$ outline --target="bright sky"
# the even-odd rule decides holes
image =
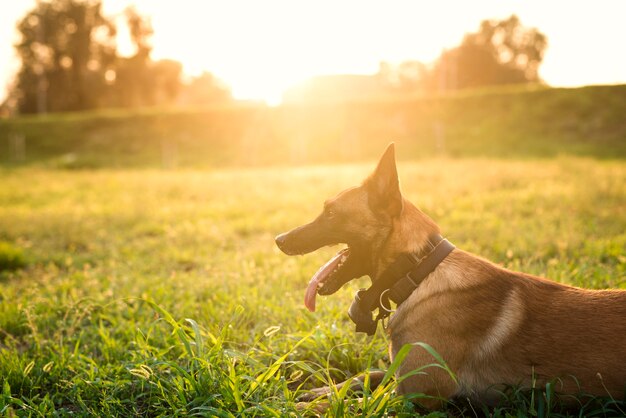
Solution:
[[[395,62],[406,60],[433,61],[445,47],[453,47],[460,42],[464,33],[477,30],[480,21],[486,18],[505,18],[515,12],[525,26],[536,26],[547,36],[550,43],[539,75],[550,85],[561,86],[626,83],[626,56],[624,52],[626,0],[604,0],[600,2],[585,2],[530,0],[475,0],[471,1],[363,0],[248,0],[189,0],[167,1],[141,0],[103,0],[106,15],[120,13],[129,4],[134,3],[142,14],[151,15],[155,31],[153,58],[172,58],[182,62],[187,73],[196,74],[203,70],[210,71],[230,85],[237,98],[277,102],[286,88],[313,75],[338,73],[371,74],[376,72],[380,60]],[[16,21],[35,4],[34,0],[2,1],[0,8],[0,101],[4,96],[3,87],[17,67],[11,45],[18,39],[14,29]]]

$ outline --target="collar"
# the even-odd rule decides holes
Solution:
[[[378,321],[390,315],[391,311],[389,301],[392,301],[398,305],[402,304],[431,272],[451,253],[455,246],[438,234],[428,237],[428,248],[424,251],[416,253],[404,253],[399,256],[368,289],[362,289],[357,292],[354,300],[348,312],[350,318],[356,325],[356,332],[364,332],[371,336],[375,333]],[[377,317],[373,319],[373,313],[376,309],[380,309]]]

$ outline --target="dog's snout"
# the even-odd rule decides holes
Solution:
[[[328,235],[324,230],[320,230],[319,226],[315,223],[310,223],[296,228],[281,234],[275,237],[275,243],[281,251],[288,255],[302,255],[313,251],[325,245],[328,245],[334,243],[328,240]]]
[[[292,255],[301,254],[294,247],[293,239],[290,238],[290,233],[294,231],[290,231],[277,235],[275,238],[275,242],[279,249],[283,252],[288,255]]]
[[[275,237],[275,242],[277,246],[281,249],[283,249],[284,243],[285,245],[286,237],[287,233],[283,233],[278,235]]]

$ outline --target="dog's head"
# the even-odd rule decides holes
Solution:
[[[314,311],[316,294],[329,295],[334,293],[350,280],[366,275],[373,277],[376,267],[374,263],[392,229],[394,221],[402,214],[405,203],[400,191],[395,160],[394,144],[390,144],[381,158],[376,169],[360,186],[347,189],[324,203],[324,208],[321,214],[311,222],[276,237],[276,243],[281,250],[289,255],[305,254],[325,246],[337,244],[346,244],[347,248],[342,249],[317,272],[310,281],[305,298],[305,304],[309,310]]]

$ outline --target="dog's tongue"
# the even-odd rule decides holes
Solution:
[[[342,256],[346,254],[347,248],[338,253],[320,268],[311,279],[307,287],[304,300],[304,304],[309,311],[314,312],[315,310],[315,303],[317,292],[319,285],[323,283],[327,280],[331,273],[340,262]]]

